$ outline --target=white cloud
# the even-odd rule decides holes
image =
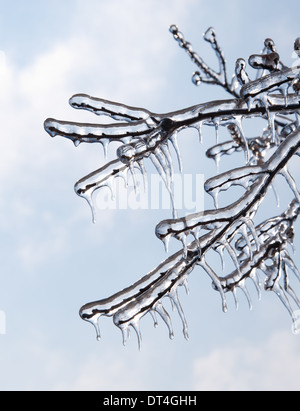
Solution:
[[[256,343],[252,343],[244,340],[236,341],[230,346],[221,347],[213,349],[208,355],[198,358],[194,363],[195,390],[205,390],[214,391],[223,390],[228,391],[243,390],[250,391],[265,390],[269,391],[278,390],[299,390],[300,386],[299,378],[300,366],[300,360],[299,337],[283,332],[277,332],[264,342]]]
[[[11,69],[9,66],[5,52],[2,50],[0,50],[0,92],[3,97],[3,94],[7,100],[8,96],[8,92],[11,86],[13,77]]]
[[[30,110],[44,108],[46,104],[49,104],[50,97],[54,97],[55,92],[57,95],[57,99],[61,98],[61,92],[67,88],[68,84],[68,78],[74,67],[75,53],[74,49],[75,44],[64,43],[58,44],[52,49],[47,51],[43,55],[38,55],[35,61],[33,61],[31,65],[22,70],[18,73],[19,77],[19,92],[21,96],[26,99]]]
[[[56,389],[61,390],[86,391],[102,391],[111,390],[115,391],[124,390],[132,390],[134,385],[134,389],[137,390],[143,389],[143,380],[141,377],[143,371],[138,364],[136,364],[129,368],[126,358],[123,359],[118,356],[116,357],[113,353],[108,350],[105,354],[99,355],[98,358],[91,358],[83,364],[73,383],[59,383],[56,387]]]
[[[62,255],[69,252],[68,241],[68,230],[64,227],[58,227],[54,224],[54,228],[48,230],[46,239],[40,232],[34,237],[31,231],[30,235],[24,236],[23,241],[21,241],[17,254],[20,259],[24,271],[33,272],[36,268],[42,264],[46,264],[49,259],[61,258]]]

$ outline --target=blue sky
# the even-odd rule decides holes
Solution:
[[[72,94],[83,93],[146,108],[158,112],[165,112],[226,96],[221,89],[194,86],[190,79],[195,68],[172,38],[167,28],[174,22],[201,55],[214,64],[210,48],[202,39],[202,33],[210,26],[214,26],[231,70],[236,59],[261,51],[265,37],[273,38],[285,64],[292,64],[293,41],[299,36],[299,1],[246,1],[156,0],[72,0],[0,1],[0,87],[1,123],[0,198],[1,266],[0,309],[6,320],[6,333],[0,336],[0,390],[172,390],[299,389],[300,339],[291,333],[291,320],[276,296],[264,293],[260,302],[253,293],[253,309],[251,313],[242,297],[239,312],[230,303],[227,315],[222,312],[219,296],[213,291],[209,279],[198,269],[190,276],[190,296],[179,290],[189,326],[190,341],[184,341],[180,322],[173,313],[175,340],[169,341],[167,330],[162,321],[156,330],[147,315],[141,322],[143,339],[142,350],[138,352],[135,335],[123,347],[120,332],[108,317],[101,322],[102,340],[97,342],[92,327],[79,319],[78,310],[83,303],[106,297],[127,286],[152,269],[165,257],[164,248],[154,234],[155,224],[170,215],[169,210],[106,210],[97,212],[97,223],[93,226],[88,205],[74,193],[73,186],[77,180],[105,163],[102,149],[96,145],[74,147],[70,142],[59,138],[51,139],[42,126],[47,117],[83,122],[96,120],[91,114],[73,110],[67,103]],[[216,170],[203,154],[213,134],[205,129],[203,146],[198,144],[196,134],[184,132],[179,140],[186,174],[201,173],[206,179]],[[113,158],[113,147],[108,154]],[[297,253],[294,261],[300,262]]]

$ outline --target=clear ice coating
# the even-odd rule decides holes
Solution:
[[[81,143],[101,143],[106,154],[110,142],[119,142],[115,158],[81,179],[74,185],[76,194],[86,199],[91,208],[95,222],[94,191],[107,186],[113,193],[115,177],[122,177],[128,186],[131,180],[135,186],[135,173],[139,171],[147,182],[146,167],[148,161],[152,162],[165,185],[172,200],[173,216],[157,224],[155,232],[157,237],[162,240],[167,250],[171,237],[182,242],[182,248],[132,285],[110,297],[86,304],[80,308],[80,317],[95,326],[97,338],[100,339],[99,319],[103,316],[112,317],[114,323],[121,331],[125,345],[132,327],[141,346],[140,320],[143,316],[149,313],[157,327],[157,313],[166,325],[170,338],[175,337],[171,318],[163,304],[165,298],[170,299],[181,320],[184,337],[188,339],[187,322],[179,298],[178,287],[183,286],[188,291],[188,277],[197,265],[211,278],[213,289],[219,292],[223,311],[227,311],[227,294],[230,290],[238,307],[238,290],[242,290],[251,308],[252,303],[246,280],[252,280],[260,298],[262,289],[274,292],[289,312],[296,328],[294,309],[300,309],[300,301],[290,282],[291,274],[300,280],[300,275],[290,253],[294,237],[294,225],[300,213],[300,197],[296,182],[289,170],[290,160],[300,155],[300,66],[288,67],[282,63],[273,39],[265,38],[263,51],[251,55],[247,61],[242,58],[236,59],[234,73],[229,81],[225,57],[212,27],[204,33],[204,40],[209,44],[217,58],[217,69],[211,68],[193,49],[175,24],[169,29],[174,38],[197,67],[192,76],[192,82],[198,87],[201,83],[221,86],[231,96],[226,99],[202,103],[176,111],[160,114],[143,109],[78,93],[69,100],[73,108],[87,110],[98,116],[105,115],[113,120],[111,124],[77,123],[52,119],[46,119],[44,126],[51,137],[60,136],[71,140],[77,146]],[[174,167],[177,162],[182,172],[182,161],[177,142],[181,129],[196,128],[199,133],[201,143],[205,135],[205,126],[215,128],[216,137],[205,155],[215,161],[218,166],[223,156],[244,155],[244,166],[227,171],[212,177],[205,182],[205,191],[214,199],[214,208],[182,217],[178,216],[173,197],[173,185]],[[282,176],[290,190],[292,198],[285,211],[262,222],[256,222],[258,211],[270,189],[275,192],[277,176]],[[265,121],[265,128],[258,131],[256,136],[248,136],[244,130],[243,119],[253,119],[259,117]],[[234,186],[242,187],[243,192],[238,199],[225,206],[219,206],[219,197]],[[217,253],[221,259],[221,269],[217,269],[208,263],[210,253]],[[219,133],[220,126],[228,131],[228,139],[220,142]],[[300,56],[300,37],[294,41],[294,52]],[[225,260],[225,252],[232,266],[227,274]]]

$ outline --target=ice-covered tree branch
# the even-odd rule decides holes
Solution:
[[[134,328],[140,340],[139,320],[147,313],[152,314],[156,325],[156,313],[160,315],[169,328],[169,337],[173,336],[172,322],[169,315],[163,306],[163,297],[170,297],[182,321],[184,337],[188,338],[187,323],[177,293],[178,286],[187,285],[187,278],[197,265],[211,278],[214,289],[220,293],[223,311],[227,310],[226,292],[232,291],[237,302],[236,290],[242,289],[251,303],[246,284],[247,279],[253,280],[259,292],[262,288],[258,272],[264,276],[264,290],[275,292],[295,320],[293,305],[300,309],[299,300],[289,281],[291,272],[299,279],[299,274],[288,249],[294,239],[294,224],[299,214],[300,197],[296,183],[288,168],[292,159],[298,158],[300,151],[300,66],[287,67],[282,62],[272,39],[266,39],[262,53],[250,55],[248,62],[255,75],[252,81],[245,59],[237,59],[233,76],[229,82],[225,57],[213,29],[207,29],[203,39],[210,44],[218,59],[218,70],[212,69],[193,49],[176,26],[171,25],[170,32],[198,68],[191,79],[196,86],[202,83],[221,86],[230,94],[230,98],[203,103],[171,112],[159,114],[147,110],[81,94],[72,97],[69,102],[73,108],[87,110],[98,116],[105,115],[113,120],[112,124],[79,123],[50,119],[45,120],[45,129],[52,137],[59,136],[70,139],[77,146],[81,143],[101,143],[106,154],[108,145],[112,142],[119,142],[115,158],[75,183],[75,192],[89,202],[95,219],[93,196],[95,191],[105,186],[113,188],[114,179],[121,176],[127,181],[130,175],[135,186],[135,176],[138,171],[146,178],[147,161],[151,161],[164,182],[172,200],[173,217],[157,224],[155,235],[167,245],[172,237],[182,242],[182,250],[169,257],[156,268],[131,286],[108,298],[84,305],[80,310],[81,318],[90,322],[96,327],[98,339],[100,335],[98,320],[101,316],[112,316],[115,324],[121,329],[125,343],[130,327]],[[173,195],[174,161],[169,147],[173,146],[181,171],[182,162],[177,142],[178,136],[183,129],[194,128],[205,138],[205,126],[214,127],[217,137],[205,155],[219,163],[222,157],[237,152],[244,153],[245,165],[217,175],[206,181],[204,190],[214,198],[215,208],[183,217],[178,217]],[[259,223],[254,222],[257,212],[279,175],[284,177],[292,196],[291,202],[283,213]],[[219,253],[224,270],[224,251],[228,254],[235,268],[226,275],[209,264],[206,257],[208,253]],[[219,209],[219,195],[237,185],[243,187],[244,191],[238,199]],[[266,127],[258,132],[256,137],[248,136],[243,123],[245,119],[264,118]],[[228,132],[228,141],[219,141],[219,127],[224,127]],[[299,55],[299,38],[294,42],[294,51]]]

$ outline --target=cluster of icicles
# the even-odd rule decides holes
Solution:
[[[215,126],[217,138],[219,127],[227,127],[230,140],[223,142],[218,141],[205,154],[219,163],[221,157],[237,152],[245,153],[245,166],[222,173],[206,181],[204,190],[214,198],[215,208],[179,218],[173,202],[173,218],[158,223],[155,235],[167,245],[172,237],[182,242],[182,249],[162,262],[159,266],[132,285],[108,298],[86,304],[80,310],[81,318],[93,324],[100,339],[99,321],[100,316],[110,316],[122,332],[124,344],[128,337],[131,326],[136,332],[141,343],[140,319],[149,312],[157,326],[157,313],[167,325],[170,338],[174,338],[171,319],[163,304],[164,297],[169,297],[182,320],[184,337],[188,338],[187,323],[178,296],[178,286],[187,286],[188,276],[198,265],[211,277],[213,288],[220,293],[223,311],[227,310],[226,293],[232,292],[237,303],[237,290],[242,289],[252,306],[246,283],[247,279],[252,279],[260,295],[262,286],[259,273],[264,275],[264,289],[275,292],[295,321],[293,305],[300,309],[300,302],[290,284],[289,277],[291,272],[300,280],[298,271],[290,255],[289,248],[293,245],[294,225],[300,210],[300,197],[296,184],[287,167],[292,157],[300,153],[300,128],[299,124],[300,104],[300,66],[288,68],[282,63],[273,41],[266,38],[262,53],[250,56],[248,63],[256,72],[255,79],[251,80],[246,70],[247,65],[244,59],[237,59],[234,75],[231,80],[227,78],[225,59],[212,27],[204,35],[204,40],[210,44],[218,59],[218,70],[211,69],[185,39],[176,26],[172,25],[170,30],[174,38],[198,67],[191,79],[196,84],[205,83],[222,86],[231,95],[230,99],[208,102],[172,112],[159,114],[150,111],[80,94],[72,97],[69,102],[73,108],[87,110],[97,115],[106,115],[115,120],[112,124],[86,124],[46,119],[44,128],[53,137],[58,135],[72,140],[77,147],[80,143],[102,143],[106,154],[109,143],[117,141],[120,145],[116,152],[116,158],[80,180],[75,185],[76,193],[87,200],[92,210],[94,220],[93,192],[103,187],[113,188],[114,179],[121,176],[128,182],[129,178],[135,183],[136,172],[140,172],[147,180],[145,162],[151,159],[172,198],[173,164],[170,145],[175,149],[180,170],[182,166],[177,141],[178,132],[189,127],[197,128],[202,139],[203,126]],[[283,175],[291,189],[293,199],[285,212],[255,226],[254,218],[267,192],[278,174]],[[224,260],[224,250],[228,253],[234,265],[234,272],[221,276],[208,264],[206,257],[208,251],[217,252]],[[257,138],[247,137],[243,130],[243,118],[259,117],[266,120],[266,127]],[[222,208],[218,206],[218,193],[228,190],[235,185],[243,186],[245,192],[238,200]],[[300,56],[300,38],[294,42],[294,51]],[[191,234],[193,241],[187,242]]]

